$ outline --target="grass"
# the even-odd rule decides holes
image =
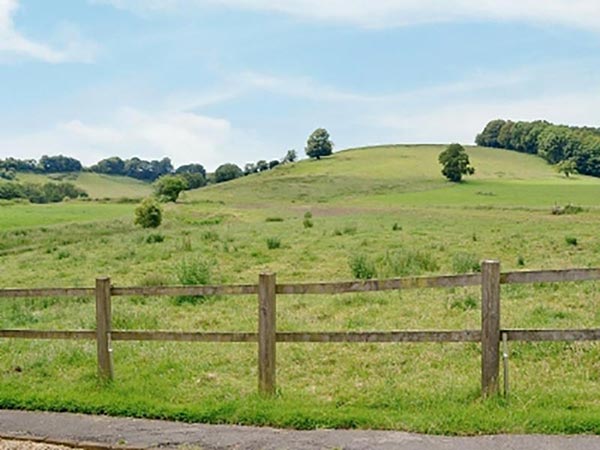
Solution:
[[[366,268],[386,276],[476,271],[480,258],[499,258],[505,270],[600,266],[599,197],[600,180],[579,176],[567,181],[536,157],[498,150],[468,148],[478,174],[459,186],[443,181],[436,160],[440,146],[390,146],[342,152],[318,162],[305,161],[232,182],[187,193],[180,204],[166,206],[163,225],[152,233],[133,226],[133,205],[86,203],[0,206],[0,287],[93,286],[95,276],[110,275],[114,285],[162,285],[197,280],[210,273],[220,283],[255,283],[261,270],[276,271],[278,281],[325,281],[354,278],[352,258],[362,258]],[[0,406],[102,413],[217,423],[234,423],[303,428],[332,427],[394,429],[447,434],[514,433],[600,433],[600,345],[593,343],[510,343],[511,399],[484,402],[479,397],[479,347],[474,344],[278,344],[278,395],[271,400],[256,396],[256,344],[114,343],[115,381],[107,386],[97,382],[94,342],[31,341],[0,339]],[[281,331],[335,331],[478,328],[481,317],[477,287],[325,296],[286,296],[278,302],[278,326]],[[256,331],[257,299],[251,296],[223,297],[181,303],[169,298],[119,297],[112,300],[115,330]],[[502,287],[502,327],[559,328],[600,327],[600,282]],[[0,303],[0,328],[93,329],[95,304],[90,298],[48,299],[3,299]],[[585,206],[578,214],[552,215],[554,204]],[[269,250],[268,239],[282,243],[281,249]],[[568,244],[565,237],[576,237],[577,245]],[[194,261],[206,262],[200,269]]]

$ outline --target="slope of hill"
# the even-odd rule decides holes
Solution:
[[[481,147],[468,147],[467,151],[476,170],[475,175],[467,178],[465,183],[457,184],[448,182],[442,177],[437,159],[444,146],[438,145],[393,145],[347,150],[319,161],[303,161],[267,172],[253,175],[224,184],[201,189],[187,194],[186,199],[222,201],[239,205],[261,202],[308,203],[336,203],[368,205],[486,205],[539,207],[568,202],[591,206],[600,206],[600,179],[582,176],[568,178],[555,172],[553,167],[535,156]]]
[[[109,199],[126,198],[142,198],[151,194],[152,189],[150,184],[128,177],[107,175],[87,172],[64,174],[53,174],[47,175],[27,173],[19,173],[17,177],[17,181],[40,183],[44,183],[50,181],[61,181],[70,182],[87,192],[90,198],[96,199],[111,198]]]

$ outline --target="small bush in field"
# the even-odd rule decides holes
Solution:
[[[566,238],[565,236],[565,241],[568,245],[573,246],[577,246],[578,244],[578,239],[575,237],[571,236],[567,236]]]
[[[358,255],[352,255],[349,259],[349,266],[353,276],[358,279],[368,279],[375,278],[376,274],[376,269],[374,263],[365,255],[360,254]]]
[[[152,244],[153,243],[160,243],[164,241],[165,237],[160,233],[155,233],[148,235],[146,238],[146,243]]]
[[[175,271],[178,282],[183,285],[207,285],[211,283],[213,262],[201,257],[182,260],[177,266]],[[201,301],[206,300],[206,296],[200,295],[195,296],[179,296],[175,298],[175,303],[180,305],[186,303],[196,304]]]
[[[312,228],[314,225],[313,221],[309,218],[306,218],[303,220],[303,224],[304,228]]]
[[[266,239],[267,248],[270,249],[277,249],[281,247],[281,241],[279,238],[275,237],[270,237]]]
[[[162,209],[159,203],[154,198],[145,198],[135,210],[135,218],[134,223],[144,228],[155,228],[161,225],[162,219]]]

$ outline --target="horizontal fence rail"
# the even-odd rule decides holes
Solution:
[[[275,393],[276,357],[276,343],[383,343],[462,342],[481,343],[482,365],[482,395],[489,396],[497,394],[499,389],[500,340],[529,342],[578,341],[600,341],[600,329],[503,329],[500,325],[500,284],[515,284],[590,281],[600,280],[600,268],[522,271],[501,273],[499,261],[482,261],[482,272],[477,274],[397,278],[393,279],[311,283],[276,283],[275,274],[261,274],[257,284],[187,286],[119,287],[111,285],[109,278],[97,278],[95,288],[66,288],[0,289],[0,298],[81,297],[96,297],[96,330],[28,330],[16,329],[0,330],[0,338],[64,340],[95,340],[97,344],[99,378],[113,380],[112,341],[163,341],[186,342],[241,343],[258,343],[259,392],[268,395]],[[481,329],[467,330],[338,331],[332,332],[277,332],[276,317],[276,295],[328,295],[359,292],[372,292],[411,289],[464,287],[481,285],[482,305]],[[258,332],[185,332],[181,331],[113,330],[111,300],[112,296],[176,296],[181,295],[254,295],[258,297]]]

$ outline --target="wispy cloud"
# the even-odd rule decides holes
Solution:
[[[0,61],[15,58],[29,58],[55,64],[72,61],[83,62],[93,62],[97,48],[94,44],[83,39],[75,28],[71,26],[63,26],[60,32],[66,43],[62,48],[58,49],[46,44],[29,39],[17,31],[13,19],[18,7],[18,0],[0,0]]]
[[[600,31],[600,23],[597,19],[600,15],[600,3],[596,0],[452,0],[445,1],[433,0],[258,0],[92,0],[96,3],[107,3],[119,8],[140,11],[172,11],[197,7],[223,7],[285,14],[304,19],[345,23],[371,28],[404,26],[417,24],[461,21],[495,20],[557,25]]]

